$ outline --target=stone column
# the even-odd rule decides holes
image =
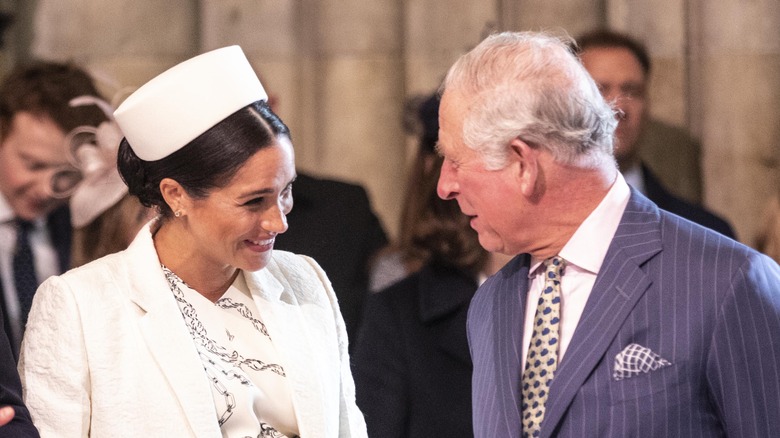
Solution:
[[[642,159],[671,192],[694,203],[702,203],[701,145],[689,135],[691,102],[694,97],[690,94],[688,53],[690,28],[687,18],[686,2],[675,0],[606,0],[607,19],[609,27],[633,36],[645,44],[652,61],[648,95],[650,118],[640,139],[639,149]]]
[[[724,213],[736,228],[740,240],[753,245],[764,207],[772,196],[777,196],[780,185],[780,123],[777,118],[780,113],[780,4],[773,0],[758,0],[750,2],[731,0],[719,1],[717,9],[706,0],[690,0],[689,13],[691,29],[691,95],[696,98],[691,111],[691,127],[700,134],[704,148],[705,199],[709,205]]]
[[[403,104],[402,1],[368,1],[304,0],[293,2],[275,2],[203,0],[201,30],[203,50],[231,44],[240,44],[261,76],[268,92],[278,98],[277,110],[291,128],[298,169],[315,174],[360,183],[369,191],[374,206],[389,231],[394,231],[403,192],[404,138],[401,122]]]
[[[402,0],[303,0],[298,3],[301,50],[300,68],[304,78],[300,97],[301,113],[308,116],[304,123],[312,123],[298,143],[304,142],[305,153],[299,163],[301,168],[318,174],[359,182],[368,189],[373,205],[381,217],[388,232],[395,234],[404,188],[404,133],[402,125],[404,86],[404,66],[402,54]]]
[[[197,49],[197,38],[192,38],[196,33],[197,11],[192,0],[173,0],[162,2],[151,0],[138,0],[131,2],[96,0],[38,0],[33,2],[25,3],[18,8],[18,18],[25,31],[20,34],[27,35],[17,48],[35,57],[56,60],[72,60],[88,68],[96,78],[101,91],[109,99],[123,87],[136,87],[176,63],[193,55]]]
[[[412,121],[416,121],[414,102],[418,103],[424,98],[437,91],[446,73],[458,58],[475,46],[491,31],[497,29],[496,1],[475,2],[467,0],[406,0],[404,14],[404,32],[403,36],[405,93],[408,116]],[[413,131],[406,134],[406,166],[407,172],[417,154],[419,143],[418,134]]]
[[[499,27],[503,30],[564,32],[574,37],[584,32],[603,25],[605,21],[605,8],[603,0],[528,0],[524,1],[510,0],[498,0],[498,7]]]
[[[298,45],[298,29],[295,2],[260,2],[253,0],[224,1],[220,0],[202,0],[200,8],[200,51],[203,52],[231,45],[240,45],[259,77],[271,99],[273,108],[290,128],[294,140],[298,161],[305,155],[304,147],[307,142],[300,141],[305,125],[301,116],[299,96],[304,78],[300,68]]]

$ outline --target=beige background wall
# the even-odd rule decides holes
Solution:
[[[751,244],[764,203],[780,182],[780,122],[780,4],[775,0],[723,0],[716,4],[702,0],[491,0],[479,2],[460,0],[164,0],[32,0],[24,1],[0,0],[0,9],[16,14],[16,25],[7,33],[0,68],[30,57],[72,59],[88,66],[101,80],[103,90],[108,96],[127,86],[136,86],[168,67],[199,52],[230,44],[241,44],[268,89],[280,98],[279,112],[292,128],[300,168],[318,174],[359,182],[368,188],[377,210],[391,234],[395,233],[407,162],[414,146],[402,128],[404,102],[410,97],[433,91],[453,60],[492,30],[539,29],[563,30],[575,35],[596,26],[608,25],[629,32],[645,41],[655,62],[650,91],[653,117],[687,128],[702,141],[705,203],[734,223],[741,240]]]

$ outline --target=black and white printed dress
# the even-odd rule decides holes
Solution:
[[[292,392],[271,337],[262,321],[243,277],[240,273],[224,295],[215,303],[193,290],[174,273],[163,266],[163,270],[200,357],[210,382],[218,420],[224,438],[234,438],[297,437],[298,427],[292,400]]]

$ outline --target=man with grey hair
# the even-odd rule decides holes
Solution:
[[[660,209],[640,193],[630,188],[618,171],[612,151],[617,119],[591,78],[561,38],[539,33],[505,33],[491,36],[456,62],[445,79],[440,110],[439,150],[445,160],[438,185],[439,197],[457,200],[486,249],[518,256],[483,284],[471,302],[468,318],[468,335],[473,364],[473,416],[475,437],[563,436],[769,436],[780,428],[780,339],[780,277],[780,267],[770,259],[722,235]]]

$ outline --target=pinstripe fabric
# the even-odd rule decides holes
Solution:
[[[658,437],[771,436],[780,430],[780,267],[770,259],[734,241],[659,209],[634,190],[571,342],[550,389],[542,436],[573,437]],[[529,255],[520,255],[479,289],[469,309],[468,334],[474,366],[473,387],[475,437],[520,437],[518,374]],[[612,378],[615,356],[632,342],[648,348],[672,364],[651,372],[619,381]]]

